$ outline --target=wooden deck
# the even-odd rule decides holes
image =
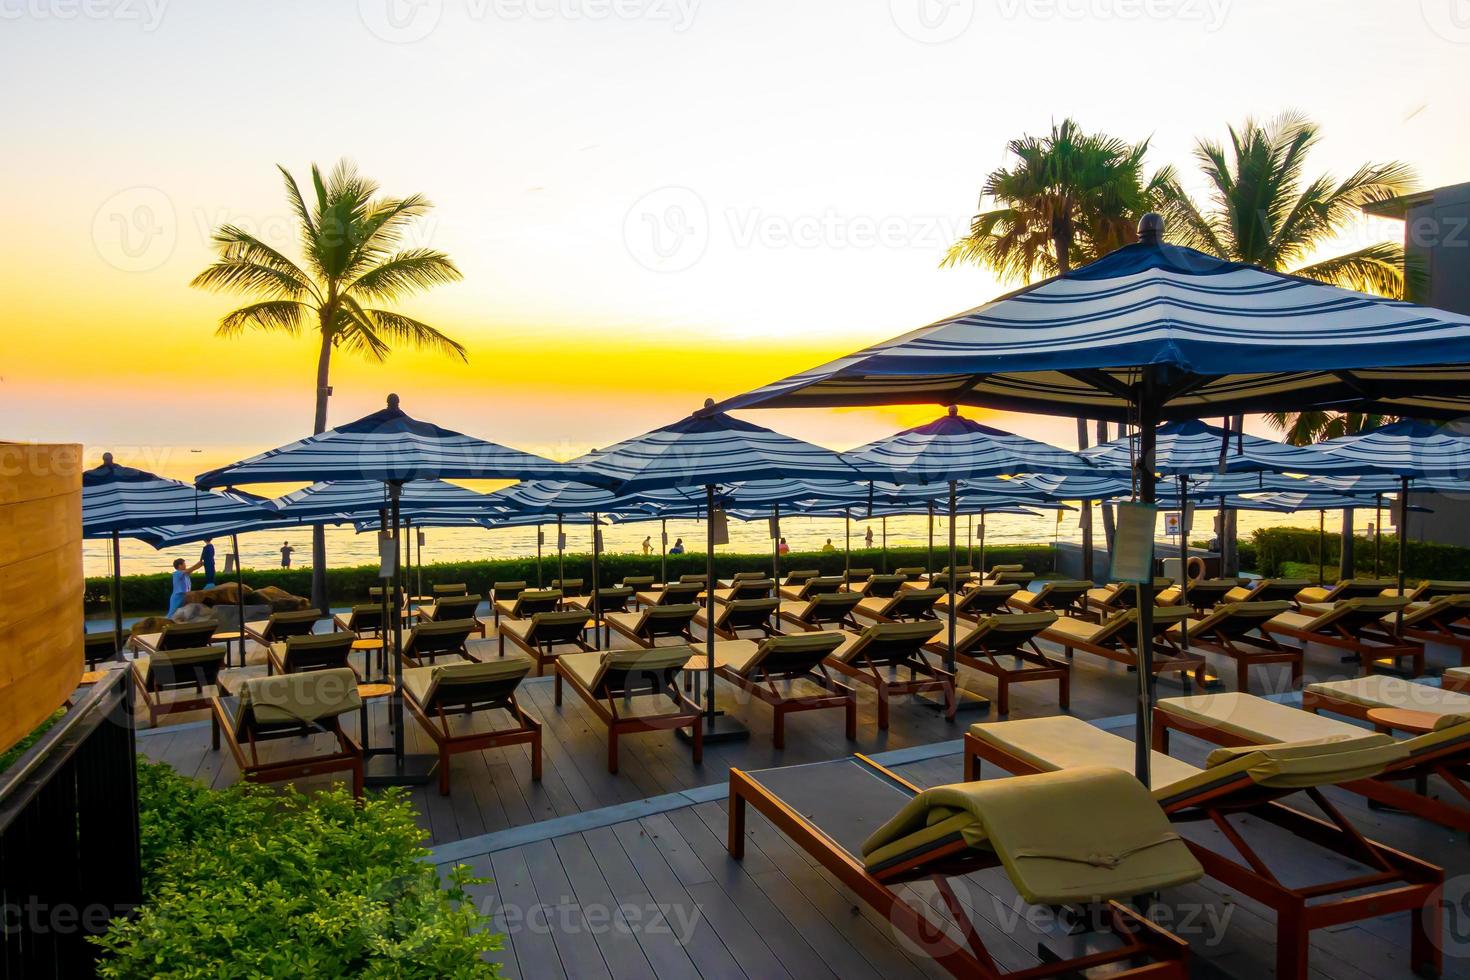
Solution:
[[[799,713],[788,718],[787,749],[772,749],[770,708],[721,683],[719,703],[753,730],[750,742],[708,746],[702,766],[691,763],[689,747],[666,732],[632,736],[623,740],[621,773],[607,774],[604,731],[572,693],[554,707],[550,677],[523,684],[523,705],[546,724],[544,779],[533,785],[524,747],[456,756],[450,797],[429,786],[411,794],[439,864],[464,863],[491,881],[474,892],[508,942],[496,956],[514,977],[901,977],[942,974],[761,817],[751,813],[746,858],[736,863],[724,850],[727,768],[761,769],[869,753],[922,786],[956,781],[962,776],[957,741],[967,724],[990,715],[962,713],[956,725],[924,706],[895,700],[891,731],[877,732],[875,698],[860,687],[859,739],[843,738],[840,712]],[[1274,973],[1272,914],[1206,880],[1162,895],[1176,930],[1192,942],[1197,976],[1265,977]],[[1445,976],[1470,978],[1470,855],[1464,836],[1407,816],[1370,810],[1356,797],[1333,791],[1332,796],[1370,836],[1446,867]],[[1356,980],[1407,976],[1407,928],[1399,916],[1319,932],[1312,951],[1313,976]],[[1035,941],[1013,917],[1014,896],[997,870],[973,876],[959,893],[971,906],[1000,964],[1012,968],[1036,962]],[[208,723],[187,720],[140,736],[140,751],[219,787],[238,778],[228,752],[210,752]],[[1115,728],[1131,708],[1136,677],[1120,667],[1080,654],[1074,662],[1072,714]],[[1343,866],[1287,838],[1264,850],[1307,880],[1316,870]],[[1054,685],[1032,683],[1014,688],[1012,718],[1055,714]],[[1308,680],[1345,677],[1352,668],[1330,651],[1313,649],[1308,655]],[[1204,758],[1204,743],[1176,734],[1173,752],[1191,762]],[[386,708],[373,706],[372,744],[387,745]],[[410,751],[428,751],[432,744],[410,719],[406,734]],[[991,693],[990,679],[966,672],[961,679],[972,690]],[[914,885],[914,901],[936,901],[931,887]],[[1454,663],[1444,651],[1431,651],[1431,663]],[[1179,688],[1163,680],[1161,698]],[[1279,687],[1285,671],[1267,676]]]

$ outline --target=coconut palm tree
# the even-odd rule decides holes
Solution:
[[[1045,137],[1024,136],[1007,144],[1015,164],[990,172],[982,186],[980,206],[997,205],[972,217],[970,233],[949,247],[941,266],[972,264],[991,269],[1005,279],[1029,281],[1038,276],[1061,274],[1135,240],[1138,217],[1155,207],[1175,178],[1168,167],[1146,178],[1143,166],[1149,142],[1133,143],[1101,133],[1085,133],[1073,119],[1064,119]],[[1081,514],[1084,578],[1092,575],[1092,514],[1085,506]],[[1088,430],[1085,420],[1077,420],[1078,450],[1088,447]]]
[[[382,362],[397,344],[433,349],[466,361],[466,349],[428,324],[375,304],[392,304],[410,294],[460,279],[462,274],[444,252],[405,245],[407,229],[433,207],[421,194],[400,198],[380,196],[377,184],[361,176],[351,162],[343,159],[326,178],[315,164],[311,167],[312,195],[309,204],[291,173],[278,166],[298,228],[301,265],[239,226],[223,225],[211,237],[218,258],[191,281],[194,287],[249,297],[251,302],[224,315],[216,330],[217,336],[236,337],[251,329],[295,335],[313,329],[318,346],[314,434],[327,429],[331,357],[336,348]],[[313,530],[313,604],[327,610],[325,542],[321,524]]]
[[[1169,240],[1218,256],[1362,291],[1401,299],[1406,283],[1404,252],[1400,243],[1375,242],[1340,255],[1321,257],[1320,253],[1370,204],[1399,196],[1413,189],[1414,176],[1410,167],[1402,162],[1366,163],[1341,180],[1325,175],[1307,178],[1307,158],[1320,140],[1320,127],[1300,114],[1287,113],[1265,124],[1251,120],[1229,130],[1229,146],[1204,138],[1196,143],[1195,155],[1208,188],[1207,204],[1199,206],[1173,181],[1161,187]],[[1293,441],[1297,437],[1344,434],[1362,426],[1362,418],[1322,413],[1283,413],[1270,420]],[[1352,547],[1351,511],[1344,511],[1343,574],[1351,574]],[[1236,514],[1229,512],[1222,541],[1233,552]],[[1236,417],[1231,424],[1239,432],[1243,419]],[[1226,567],[1234,566],[1233,556],[1227,556]]]

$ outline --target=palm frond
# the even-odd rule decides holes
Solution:
[[[302,323],[311,308],[300,302],[292,300],[268,300],[239,308],[225,315],[216,330],[217,337],[236,337],[248,328],[287,333],[293,336],[299,335]]]
[[[361,275],[347,287],[347,291],[367,298],[394,300],[404,295],[462,279],[462,274],[445,253],[426,249],[411,249],[396,254]]]
[[[467,351],[463,346],[429,325],[393,311],[360,308],[353,302],[357,315],[367,319],[376,335],[419,348],[428,348],[450,356],[455,356],[467,363]]]
[[[1404,274],[1405,260],[1403,247],[1396,243],[1384,242],[1293,270],[1293,274],[1358,291],[1396,299],[1403,297],[1405,282]]]
[[[277,299],[296,299],[311,292],[311,287],[300,279],[273,266],[247,260],[226,258],[212,264],[198,274],[189,284],[193,287],[238,294],[253,293]]]

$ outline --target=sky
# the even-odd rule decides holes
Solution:
[[[377,410],[393,390],[411,415],[561,459],[674,420],[696,408],[977,304],[1013,287],[976,268],[940,269],[944,248],[968,226],[984,174],[1005,163],[1005,142],[1071,115],[1088,128],[1151,143],[1151,165],[1176,164],[1194,190],[1193,141],[1224,137],[1227,124],[1299,109],[1325,129],[1310,169],[1342,175],[1367,160],[1408,160],[1426,188],[1467,180],[1463,93],[1470,75],[1470,4],[1463,0],[324,0],[0,0],[6,226],[0,245],[4,304],[0,439],[75,442],[181,478],[310,432],[316,347],[308,338],[213,336],[233,298],[190,289],[189,280],[209,262],[211,229],[231,221],[289,250],[295,243],[277,164],[300,176],[347,156],[391,194],[423,193],[437,205],[411,243],[448,252],[465,278],[399,305],[467,346],[467,364],[408,350],[379,365],[340,355],[333,363],[332,422]],[[751,412],[761,423],[841,450],[940,414],[938,406],[871,410]],[[1069,446],[1074,425],[1064,420],[970,413]],[[1343,247],[1402,236],[1401,226],[1380,219],[1349,229]]]

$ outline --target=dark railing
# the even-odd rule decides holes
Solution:
[[[0,977],[33,980],[93,976],[98,949],[86,937],[103,933],[111,917],[129,914],[141,902],[141,876],[130,671],[116,670],[74,696],[72,706],[0,779]]]

